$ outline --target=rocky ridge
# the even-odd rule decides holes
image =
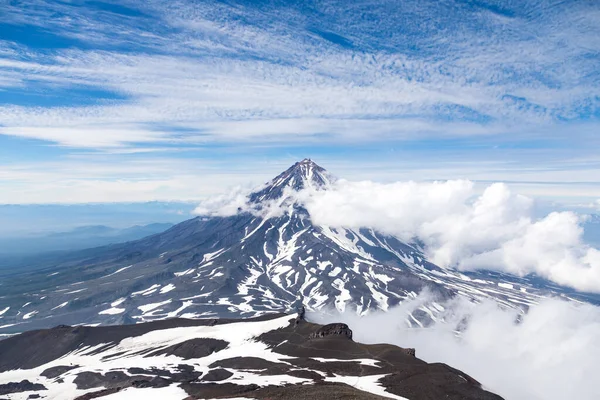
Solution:
[[[415,357],[413,351],[386,344],[366,345],[353,341],[350,328],[344,324],[317,325],[292,315],[272,315],[267,317],[239,320],[194,320],[176,319],[131,325],[99,327],[81,327],[61,326],[51,329],[28,332],[0,341],[0,387],[5,399],[109,399],[118,392],[124,399],[152,396],[168,399],[246,398],[261,399],[412,399],[500,400],[498,396],[483,390],[476,380],[444,364],[429,364]]]

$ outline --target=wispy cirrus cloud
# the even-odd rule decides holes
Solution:
[[[598,143],[600,78],[596,66],[599,60],[599,14],[594,4],[578,1],[558,3],[551,0],[500,3],[488,1],[466,2],[456,0],[421,2],[372,1],[260,2],[170,2],[148,1],[65,3],[34,0],[6,5],[1,26],[6,34],[0,41],[0,137],[21,138],[20,149],[51,145],[63,148],[63,155],[82,149],[110,154],[150,154],[225,145],[238,154],[246,148],[277,147],[280,154],[299,153],[300,158],[325,146],[335,160],[340,145],[366,168],[375,156],[374,149],[365,157],[363,149],[411,147],[415,157],[434,162],[438,148],[450,145],[460,158],[473,160],[472,167],[453,176],[490,180],[510,179],[515,174],[502,167],[481,172],[477,166],[503,148],[513,164],[531,181],[541,174],[545,181],[561,182],[575,168],[568,161],[575,152],[587,156]],[[586,176],[593,166],[581,164],[574,176]],[[390,168],[380,163],[374,177],[385,175]]]
[[[298,133],[316,135],[335,131],[341,120],[372,122],[371,132],[361,134],[367,139],[378,133],[402,135],[403,128],[388,128],[406,122],[413,133],[453,134],[512,133],[516,126],[544,125],[557,131],[556,120],[575,118],[597,105],[598,82],[590,75],[593,62],[585,57],[597,50],[594,41],[584,39],[596,33],[592,18],[583,4],[557,18],[548,5],[532,17],[526,8],[500,11],[492,6],[466,7],[446,15],[447,5],[429,8],[408,4],[396,6],[383,0],[372,12],[379,16],[377,25],[373,19],[350,24],[367,7],[359,2],[339,15],[335,2],[318,3],[315,10],[307,7],[258,6],[243,2],[235,6],[209,3],[195,4],[181,2],[165,9],[158,3],[145,6],[133,3],[125,10],[107,6],[97,18],[85,7],[56,6],[55,12],[74,17],[51,22],[60,34],[68,36],[72,29],[100,40],[104,33],[107,44],[116,37],[126,37],[137,46],[126,50],[116,44],[101,51],[81,45],[78,50],[58,48],[39,53],[22,50],[20,60],[9,59],[0,64],[9,76],[18,76],[26,87],[88,85],[121,94],[127,98],[109,105],[61,108],[2,107],[3,133],[28,135],[28,128],[60,129],[73,123],[84,130],[93,124],[168,125],[190,129],[191,133],[208,132],[208,140],[221,140],[231,129],[214,129],[234,119],[235,138],[254,135],[256,125],[271,123],[283,138],[295,129],[299,118],[317,121],[301,125]],[[105,141],[90,141],[89,147],[102,147],[101,143],[135,143],[138,136],[133,129],[133,140],[113,140],[109,129]],[[65,140],[50,133],[46,136],[66,146],[82,146],[86,140]],[[32,22],[42,24],[48,4],[34,8]],[[158,17],[165,25],[160,38],[147,20]],[[458,122],[475,125],[473,129],[453,129],[452,124]],[[427,23],[417,30],[415,15]],[[531,25],[543,30],[531,38]],[[323,24],[338,33],[315,28]],[[160,140],[164,137],[148,134],[148,140]],[[583,38],[587,46],[581,46],[574,38]],[[490,33],[489,38],[478,36],[482,30]],[[26,23],[13,15],[12,23]],[[579,22],[576,28],[564,19]],[[116,23],[116,29],[108,29],[108,23]],[[565,68],[564,57],[573,68]],[[145,48],[157,45],[151,52]]]

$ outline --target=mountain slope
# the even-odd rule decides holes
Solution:
[[[310,310],[331,309],[361,313],[390,308],[426,289],[439,299],[460,295],[476,301],[490,297],[507,307],[525,307],[550,294],[597,302],[598,297],[573,293],[533,277],[522,278],[490,272],[461,273],[450,269],[443,269],[429,262],[418,244],[403,242],[370,229],[355,230],[314,225],[306,210],[294,200],[293,192],[309,187],[318,190],[326,190],[335,179],[309,159],[296,164],[248,197],[250,211],[242,210],[230,217],[199,217],[183,222],[164,232],[137,241],[74,253],[54,261],[41,273],[25,273],[0,278],[0,334],[11,334],[34,328],[45,328],[59,324],[107,324],[150,321],[163,318],[248,317],[289,310],[301,302]],[[408,326],[426,325],[440,314],[441,306],[435,300],[406,318]]]
[[[138,398],[150,396],[178,399],[192,398],[317,399],[411,399],[502,400],[499,396],[482,390],[480,384],[467,375],[444,364],[429,364],[415,357],[413,350],[389,345],[365,345],[353,342],[351,329],[344,324],[316,325],[294,316],[277,314],[272,316],[249,320],[190,320],[176,319],[143,324],[92,328],[62,326],[52,329],[24,333],[0,342],[0,394],[10,399],[42,398],[69,399],[111,398],[118,392],[120,398]]]

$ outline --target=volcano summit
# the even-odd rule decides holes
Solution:
[[[425,249],[416,241],[408,243],[366,227],[359,229],[316,225],[299,198],[309,190],[328,190],[336,185],[336,179],[312,160],[306,159],[295,164],[262,187],[246,196],[247,207],[230,216],[199,216],[179,224],[164,232],[135,241],[51,257],[34,270],[4,275],[1,282],[3,294],[0,298],[1,334],[8,335],[32,329],[46,328],[61,324],[85,324],[98,325],[144,322],[176,317],[190,318],[251,317],[292,310],[301,303],[308,310],[333,310],[363,314],[373,310],[385,310],[413,297],[425,289],[441,300],[460,295],[473,300],[492,298],[507,307],[526,306],[547,295],[559,293],[560,289],[539,280],[489,272],[462,272],[437,266],[428,261]],[[436,319],[443,307],[432,301],[406,317],[407,326],[423,326]]]

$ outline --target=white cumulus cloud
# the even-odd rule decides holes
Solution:
[[[554,212],[540,219],[534,218],[533,199],[512,192],[506,184],[496,183],[489,186],[479,195],[471,181],[459,180],[432,182],[398,182],[386,184],[368,181],[354,182],[341,180],[335,183],[330,190],[307,190],[287,193],[306,208],[315,224],[337,227],[356,228],[368,227],[399,238],[405,241],[417,238],[424,243],[426,253],[431,261],[443,267],[453,267],[463,270],[488,269],[504,271],[523,276],[533,273],[562,285],[569,286],[581,291],[600,292],[600,251],[586,244],[583,239],[583,218],[572,212]],[[240,192],[232,196],[221,197],[212,202],[205,202],[195,211],[199,214],[212,215],[231,215],[239,210],[248,211],[261,216],[278,215],[289,207],[289,202],[270,204],[264,210],[248,204]]]
[[[424,303],[433,300],[426,294],[422,294],[414,300],[405,302],[385,313],[381,312],[362,317],[349,312],[337,317],[350,326],[353,331],[355,340],[365,343],[390,343],[405,347],[414,347],[418,357],[428,362],[443,362],[461,370],[481,382],[484,388],[511,400],[562,400],[567,399],[590,400],[600,398],[600,387],[597,383],[597,361],[600,357],[600,345],[597,339],[600,335],[600,308],[589,304],[579,305],[556,299],[548,299],[530,308],[526,314],[520,315],[520,311],[501,309],[492,300],[475,305],[460,297],[444,303],[444,321],[423,329],[408,328],[405,321],[409,312],[416,310]],[[320,314],[308,314],[310,320],[330,322],[331,317]],[[459,337],[455,331],[460,325],[463,330]]]
[[[341,181],[335,185],[334,190],[300,194],[301,199],[316,224],[354,228],[370,227],[405,240],[418,238],[425,243],[427,252],[432,262],[445,267],[455,267],[462,270],[491,269],[504,271],[519,275],[534,273],[558,283],[584,291],[600,292],[600,251],[585,244],[583,240],[582,218],[571,212],[554,212],[541,219],[533,218],[533,199],[513,193],[507,185],[500,183],[491,184],[480,195],[476,195],[473,183],[468,181],[450,181],[426,183],[410,182],[400,182],[389,184]]]

